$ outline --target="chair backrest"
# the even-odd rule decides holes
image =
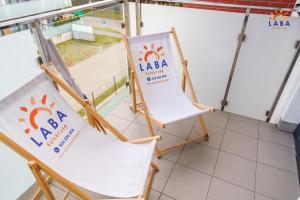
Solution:
[[[186,100],[186,97],[181,88],[176,69],[170,40],[170,32],[161,33],[128,38],[128,42],[136,73],[138,77],[145,101],[151,113],[151,109],[158,110],[160,106],[172,105],[172,102]]]
[[[63,158],[64,154],[72,145],[87,125],[73,110],[60,95],[49,78],[44,74],[42,74],[23,85],[11,94],[0,101],[0,131],[33,155],[42,161],[50,165],[55,165],[57,160]]]
[[[52,80],[41,70],[37,61],[38,55],[31,35],[29,31],[24,31],[0,38],[0,50],[1,56],[0,63],[1,67],[0,70],[1,78],[0,83],[1,87],[0,96],[0,132],[31,154],[50,167],[59,168],[58,171],[64,170],[64,157],[67,151],[73,151],[79,148],[78,145],[74,145],[76,139],[80,138],[84,129],[86,134],[97,131],[92,128],[84,121],[80,117],[62,97],[54,86]]]

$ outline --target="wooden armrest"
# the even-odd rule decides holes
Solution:
[[[161,141],[159,140],[161,140],[161,136],[159,135],[151,137],[150,137],[138,139],[128,141],[129,143],[138,144],[142,144],[150,142],[153,140]]]
[[[215,112],[215,108],[213,107],[208,106],[198,103],[194,103],[192,104],[198,108],[203,110],[208,109],[209,112]]]

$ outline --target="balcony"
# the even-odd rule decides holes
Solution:
[[[75,82],[90,101],[94,108],[117,129],[130,139],[136,139],[149,136],[146,121],[142,115],[133,113],[129,107],[131,102],[131,93],[129,88],[128,65],[125,49],[121,40],[123,34],[130,34],[123,28],[124,24],[130,27],[131,36],[169,31],[171,27],[175,27],[179,37],[197,95],[201,102],[215,107],[218,111],[203,115],[211,138],[208,142],[197,141],[164,155],[160,159],[154,158],[160,169],[154,181],[149,200],[265,200],[296,200],[300,195],[298,175],[295,153],[296,147],[293,134],[277,129],[281,122],[299,123],[295,113],[298,107],[291,107],[299,91],[300,67],[298,56],[300,52],[299,42],[300,24],[299,17],[290,16],[282,25],[270,19],[270,13],[277,9],[268,4],[270,10],[258,6],[219,4],[203,2],[180,1],[143,3],[137,8],[135,3],[130,3],[128,8],[122,1],[103,7],[94,7],[75,12],[61,13],[58,19],[52,20],[54,16],[41,18],[38,27],[45,38],[52,40]],[[5,159],[8,166],[2,170],[12,176],[11,181],[0,192],[14,199],[12,193],[18,194],[20,200],[31,199],[37,188],[31,175],[26,168],[26,162],[18,158],[14,158],[15,154],[7,148],[0,146],[10,157]],[[154,126],[156,134],[162,136],[163,140],[159,144],[160,148],[181,142],[196,135],[199,127],[194,117],[168,125],[164,129]],[[57,199],[63,199],[66,188],[53,181],[50,187]],[[65,93],[61,92],[63,96],[82,117],[86,117],[82,108]],[[25,176],[24,185],[20,184],[20,188],[14,189],[13,185],[17,183],[19,178],[13,175],[16,171]],[[37,49],[42,49],[36,29],[31,27]],[[176,59],[176,64],[179,77],[181,77],[180,60]],[[18,169],[8,169],[10,164],[18,162]],[[70,194],[67,199],[78,199],[75,195]],[[47,55],[40,51],[42,58],[47,60]],[[101,198],[95,194],[90,194],[95,198]],[[137,24],[141,19],[142,27]],[[173,45],[173,52],[177,51]],[[46,199],[42,194],[41,199]]]

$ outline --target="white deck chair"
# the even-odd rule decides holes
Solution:
[[[116,198],[137,199],[147,199],[157,166],[151,161],[155,146],[157,137],[129,141],[119,132],[110,125],[106,120],[93,110],[90,104],[80,98],[64,81],[42,64],[40,69],[36,60],[37,56],[29,30],[0,38],[1,65],[1,85],[11,85],[14,89],[10,91],[0,90],[0,141],[5,144],[29,161],[29,166],[40,187],[33,199],[36,199],[43,192],[48,200],[54,200],[54,196],[49,188],[48,181],[53,179],[65,187],[68,191],[63,199],[65,199],[68,193],[72,193],[81,199],[88,200],[93,199],[85,190],[99,194],[104,195],[106,199]],[[83,106],[88,114],[93,117],[94,124],[101,124],[108,134],[101,133],[79,117],[62,97],[53,85],[53,81],[55,82]],[[13,73],[25,68],[24,74],[31,74],[31,77],[23,77],[19,73],[14,80]],[[20,55],[14,62],[10,59],[12,51],[16,55]],[[33,73],[25,73],[26,68]],[[15,40],[23,43],[14,44]],[[43,177],[42,173],[46,174],[48,178]],[[13,45],[14,49],[6,45]],[[24,49],[28,50],[22,53]]]
[[[208,140],[208,133],[203,119],[201,115],[207,112],[211,112],[215,111],[212,107],[206,106],[198,103],[196,96],[189,73],[187,69],[187,63],[184,59],[174,28],[170,32],[148,35],[128,38],[124,37],[125,46],[128,54],[129,60],[132,70],[131,76],[132,98],[133,103],[131,107],[134,112],[139,112],[146,117],[151,137],[155,135],[152,126],[151,121],[156,123],[159,127],[164,128],[168,124],[191,117],[196,116],[200,124],[204,130],[204,135],[200,136],[161,150],[159,148],[156,152],[158,157],[162,153],[167,152],[197,139],[204,139]],[[182,88],[181,88],[175,67],[170,41],[170,34],[172,34],[182,63],[183,71]],[[192,99],[192,103],[184,93],[185,91],[186,81],[188,84]],[[142,103],[137,103],[136,100],[135,85],[137,86],[137,90]]]

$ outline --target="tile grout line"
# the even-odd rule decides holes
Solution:
[[[254,200],[256,199],[255,195],[256,189],[257,173],[258,159],[259,150],[258,147],[259,140],[260,136],[259,138],[260,133],[259,135],[260,127],[260,121],[259,121],[257,130],[258,132],[257,146],[256,150],[257,149],[256,159],[255,166],[255,170],[254,185]]]
[[[170,173],[164,186],[162,189],[162,191],[159,196],[159,199],[163,193],[165,195],[167,196],[169,196],[164,193],[163,192],[165,188],[168,183],[171,176],[176,166],[177,162],[179,159],[184,149],[185,145],[184,144],[176,160],[173,162],[171,162],[175,164],[174,165]],[[189,132],[188,136],[187,137],[188,139],[196,123],[196,121],[194,121],[193,125],[190,131]],[[173,196],[172,198],[174,199]]]
[[[217,160],[216,160],[213,171],[211,176],[211,180],[210,181],[208,190],[206,196],[206,200],[208,200],[209,193],[211,188],[212,181],[214,176],[215,168],[216,170],[217,162],[218,162],[221,149],[222,144],[224,139],[225,132],[230,116],[230,114],[228,114],[225,126],[223,130],[223,135],[222,140],[220,144],[220,146],[218,150]]]

